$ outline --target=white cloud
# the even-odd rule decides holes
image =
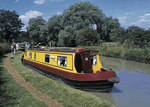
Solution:
[[[144,16],[138,16],[138,18],[144,18]]]
[[[145,14],[145,16],[150,16],[150,13],[146,13],[148,14]]]
[[[37,4],[42,4],[46,1],[44,0],[34,0],[34,3]]]
[[[19,0],[14,1],[17,2],[19,2]]]
[[[140,19],[142,20],[136,21],[138,22],[134,22],[130,23],[133,25],[134,24],[140,24],[146,22],[150,22],[150,20]]]
[[[141,20],[137,22],[147,22],[149,20],[141,19]]]
[[[142,16],[138,16],[138,18],[146,18],[150,17],[150,13],[147,13]]]
[[[123,16],[125,17],[118,17],[120,23],[126,23],[127,16]]]
[[[126,15],[133,16],[137,15],[136,14],[135,12],[127,12]]]
[[[42,13],[37,11],[33,11],[31,10],[27,12],[26,11],[25,15],[20,15],[20,17],[19,18],[23,20],[21,21],[27,21],[31,18],[34,18],[38,16],[42,16]]]
[[[57,12],[58,15],[63,14],[61,12]]]
[[[150,22],[149,18],[150,20],[150,13],[147,13],[142,16],[138,16],[138,18],[140,18],[140,20],[136,22],[132,22],[131,24],[135,24],[139,25],[145,23]]]

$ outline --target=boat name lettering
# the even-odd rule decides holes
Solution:
[[[52,56],[50,56],[50,60],[56,61],[56,57]]]

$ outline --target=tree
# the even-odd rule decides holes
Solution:
[[[38,16],[38,17],[30,19],[29,22],[29,26],[26,28],[30,35],[30,36],[36,44],[40,42],[42,42],[41,37],[43,39],[42,35],[44,34],[41,34],[41,30],[43,30],[43,27],[46,26],[46,21],[40,16]]]
[[[123,27],[122,27],[115,29],[111,31],[110,36],[110,40],[114,41],[115,42],[121,41],[123,43],[125,39],[125,31]]]
[[[109,42],[110,40],[110,34],[113,30],[118,29],[120,28],[120,24],[118,20],[119,19],[114,19],[110,16],[111,17],[105,17],[102,22],[101,29],[103,31],[100,31],[101,35],[101,39],[105,40]]]
[[[66,28],[65,26],[65,29],[60,31],[59,36],[58,34],[59,40],[59,41],[58,45],[61,46],[70,46],[68,47],[72,46],[70,47],[76,46],[75,40],[74,36],[75,37],[74,35],[76,34],[75,30],[76,29],[71,26],[67,26]]]
[[[0,9],[0,32],[1,38],[5,39],[8,43],[8,41],[11,42],[11,40],[17,38],[21,33],[20,29],[21,31],[21,29],[24,25],[19,17],[19,15],[15,12],[17,11],[12,11],[8,10]]]
[[[60,31],[61,30],[65,29],[63,27],[62,20],[62,16],[60,15],[56,15],[52,17],[52,19],[51,17],[47,23],[48,36],[48,40],[52,42],[53,44],[53,46],[57,46],[58,42],[58,35]]]
[[[102,21],[105,16],[102,12],[102,10],[98,9],[98,7],[93,5],[88,2],[79,2],[81,3],[76,3],[68,8],[67,11],[66,9],[62,15],[62,27],[65,28],[67,26],[72,26],[74,30],[74,36],[76,36],[72,38],[76,38],[78,32],[83,29],[90,26],[90,25],[94,25],[94,24],[98,26]],[[76,39],[73,40],[76,41]]]
[[[81,30],[78,34],[76,38],[76,41],[78,45],[87,46],[89,46],[94,43],[97,43],[98,39],[98,35],[96,31],[91,28],[87,27],[87,28]]]
[[[147,41],[145,35],[146,37],[145,33],[146,32],[142,29],[138,27],[138,28],[135,29],[133,33],[132,32],[130,39],[131,37],[132,42],[133,40],[135,44],[140,46],[141,48],[144,47],[145,44],[147,44]]]

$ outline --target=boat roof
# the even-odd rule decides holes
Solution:
[[[44,49],[39,48],[35,48],[32,50],[43,51],[47,51],[54,52],[58,52],[71,53],[76,53],[77,54],[89,52],[87,53],[94,53],[92,52],[97,53],[99,52],[95,50],[86,50],[83,48],[73,48],[75,49],[71,48],[64,48],[60,49],[48,48],[50,49],[42,48]]]

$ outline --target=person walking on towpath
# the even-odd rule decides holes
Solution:
[[[13,59],[13,54],[14,50],[13,43],[10,48],[12,54],[11,55]]]
[[[16,45],[15,42],[13,47],[14,49],[14,54],[16,50]]]
[[[29,45],[27,41],[26,44],[25,51],[29,50],[30,48],[30,43]]]
[[[18,51],[19,45],[17,42],[16,47],[17,52]]]

